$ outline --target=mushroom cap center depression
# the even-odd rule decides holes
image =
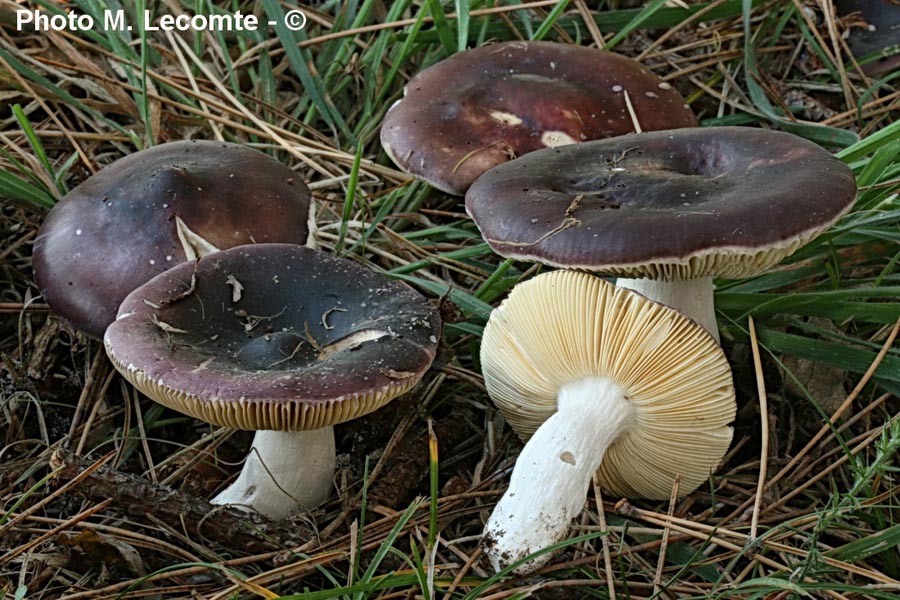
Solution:
[[[739,183],[732,177],[734,164],[726,155],[708,156],[674,155],[665,160],[644,156],[640,149],[625,149],[623,156],[608,156],[603,159],[604,166],[587,170],[574,166],[571,172],[550,189],[537,189],[523,188],[523,200],[537,203],[569,200],[568,215],[573,216],[580,212],[589,212],[594,209],[629,209],[643,211],[702,210],[707,205],[714,210],[721,201],[721,195],[729,195]]]

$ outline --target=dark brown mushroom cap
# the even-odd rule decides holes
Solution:
[[[838,15],[848,21],[852,21],[852,25],[849,29],[848,44],[852,53],[857,57],[881,51],[887,54],[893,47],[900,45],[900,7],[896,0],[836,0],[835,7]],[[894,47],[893,54],[862,66],[863,70],[869,75],[889,73],[900,68],[900,56]],[[854,14],[859,17],[855,20],[847,18]],[[860,23],[860,18],[864,23]]]
[[[586,47],[547,42],[505,42],[461,52],[422,71],[407,84],[404,98],[387,111],[381,131],[381,143],[396,165],[441,190],[460,195],[485,171],[510,159],[545,147],[622,135],[636,131],[625,101],[626,91],[643,131],[696,126],[698,122],[678,92],[636,61],[617,54]]]
[[[105,349],[116,368],[148,396],[165,405],[211,423],[243,429],[305,430],[338,423],[370,412],[415,385],[433,361],[440,332],[440,317],[431,303],[407,285],[387,279],[350,260],[337,258],[299,245],[261,244],[238,247],[208,255],[195,264],[185,262],[158,276],[132,292],[122,304],[117,320],[106,329]],[[192,276],[197,284],[191,292]]]
[[[765,270],[826,229],[851,207],[857,190],[852,172],[844,163],[819,146],[791,134],[750,128],[725,127],[653,132],[542,150],[496,167],[477,180],[466,194],[466,208],[495,252],[503,256],[625,276],[667,279],[710,276],[743,277]]]
[[[164,144],[129,155],[104,168],[68,193],[50,212],[39,231],[33,250],[34,277],[46,300],[56,312],[93,337],[101,338],[107,325],[114,320],[118,306],[129,292],[158,274],[186,259],[176,228],[176,217],[218,249],[256,242],[306,243],[309,230],[310,193],[304,181],[285,166],[261,152],[236,144],[206,141],[185,141]]]

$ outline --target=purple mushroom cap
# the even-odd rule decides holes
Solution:
[[[114,319],[119,305],[127,294],[147,280],[187,259],[176,226],[179,219],[193,232],[217,249],[258,242],[306,243],[309,232],[310,191],[301,179],[285,166],[265,154],[238,144],[207,141],[183,141],[159,145],[133,154],[112,163],[73,189],[52,209],[40,229],[32,251],[35,279],[51,309],[94,338],[102,338],[105,329]]]
[[[406,284],[388,279],[352,261],[292,244],[257,244],[238,247],[211,254],[194,263],[182,263],[134,290],[122,303],[117,320],[108,327],[104,340],[108,355],[117,369],[143,392],[160,403],[213,424],[252,430],[307,430],[332,425],[371,412],[416,384],[434,360],[441,326],[437,308]]]
[[[651,132],[538,151],[492,169],[473,184],[466,195],[466,208],[493,250],[500,255],[568,268],[579,268],[629,277],[649,277],[659,279],[686,279],[709,276],[734,277],[748,276],[765,270],[829,227],[852,206],[857,190],[851,169],[820,146],[791,134],[752,128],[720,127]]]
[[[381,143],[396,165],[445,192],[461,195],[480,174],[501,163],[542,148],[627,134],[635,131],[634,120],[628,108],[629,101],[642,130],[672,129],[697,126],[697,121],[679,93],[641,64],[627,57],[591,48],[550,42],[505,42],[460,52],[422,71],[407,84],[404,97],[387,112],[381,131]]]

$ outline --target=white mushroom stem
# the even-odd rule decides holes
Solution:
[[[704,327],[713,337],[716,341],[720,342],[714,306],[714,285],[711,277],[704,277],[692,279],[667,281],[662,281],[651,279],[636,279],[620,278],[615,282],[618,287],[632,290],[641,294],[651,300],[673,308],[684,314]]]
[[[243,468],[235,482],[213,499],[212,504],[233,505],[258,512],[273,519],[281,519],[300,509],[310,509],[326,501],[331,496],[336,460],[336,453],[333,428],[329,426],[317,430],[293,432],[271,431],[261,431],[257,432]]]
[[[592,476],[599,466],[607,449],[634,421],[635,410],[620,387],[609,379],[598,377],[589,377],[561,386],[557,396],[557,412],[544,422],[525,445],[513,469],[509,488],[496,506],[486,525],[484,547],[494,567],[498,571],[527,556],[564,539],[572,519],[581,512]],[[516,568],[517,574],[526,574],[545,564],[551,556],[547,553]]]

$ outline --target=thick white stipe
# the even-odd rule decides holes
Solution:
[[[523,448],[512,473],[509,488],[496,506],[485,528],[485,549],[495,569],[499,570],[565,538],[572,519],[581,512],[593,474],[601,463],[606,450],[633,421],[636,410],[625,397],[622,389],[607,378],[589,377],[561,386],[557,398],[558,411],[544,422]],[[551,558],[548,553],[517,568],[516,572],[524,574],[537,568]]]
[[[336,460],[336,454],[333,428],[329,426],[317,430],[292,432],[268,431],[257,432],[243,468],[235,482],[213,499],[212,504],[229,504],[256,511],[273,519],[282,519],[298,509],[310,509],[326,501],[331,496]]]

